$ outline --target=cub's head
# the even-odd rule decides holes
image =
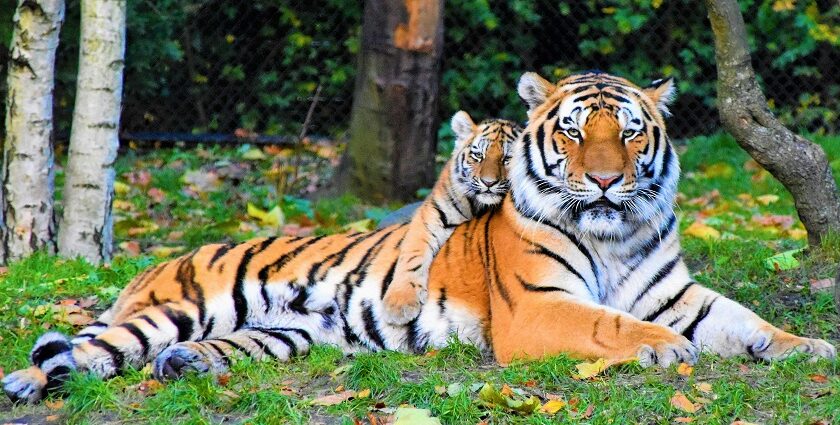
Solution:
[[[500,119],[491,119],[475,124],[469,114],[460,110],[452,118],[451,127],[456,136],[451,172],[458,191],[484,205],[495,205],[501,202],[510,187],[507,168],[510,157],[512,145],[521,132],[521,128],[512,122]]]
[[[590,72],[570,76],[553,85],[533,72],[524,74],[518,83],[518,93],[528,107],[529,124],[514,149],[512,171],[514,184],[513,193],[517,208],[525,214],[540,220],[548,220],[603,239],[619,238],[632,232],[643,222],[671,215],[679,171],[678,160],[666,134],[663,116],[668,114],[667,106],[675,92],[673,80],[669,79],[655,81],[647,87],[641,88],[622,78],[599,72]]]

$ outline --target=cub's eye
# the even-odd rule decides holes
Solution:
[[[508,165],[511,159],[510,157],[506,157],[504,158],[503,159],[503,163],[504,165]]]
[[[579,138],[581,133],[580,132],[579,130],[574,128],[571,128],[566,130],[567,135],[573,138]]]
[[[622,132],[622,136],[625,138],[630,138],[636,135],[637,133],[637,131],[633,130],[625,130]]]
[[[475,153],[471,153],[470,156],[474,161],[481,161],[482,157]]]

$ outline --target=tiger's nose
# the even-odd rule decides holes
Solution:
[[[586,173],[585,176],[591,181],[597,184],[602,190],[606,190],[613,185],[619,181],[622,176],[621,174],[592,174]]]
[[[500,181],[497,179],[492,179],[480,178],[481,181],[488,189],[497,184]]]

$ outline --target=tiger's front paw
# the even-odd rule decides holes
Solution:
[[[45,392],[44,390],[47,384],[47,376],[40,368],[33,366],[26,369],[16,371],[6,376],[2,381],[4,391],[9,398],[14,403],[35,403],[39,401],[43,398]]]
[[[637,352],[637,356],[640,364],[644,367],[656,365],[667,367],[673,364],[685,363],[690,364],[695,364],[699,357],[699,349],[690,341],[681,335],[674,333],[663,338],[645,343],[640,346]]]
[[[219,364],[209,355],[199,343],[187,341],[179,343],[171,346],[162,351],[155,359],[153,363],[153,376],[159,380],[178,379],[188,372],[193,371],[199,373],[220,373],[226,370],[226,365]]]
[[[397,325],[403,325],[414,319],[419,315],[425,301],[427,294],[426,288],[422,285],[409,281],[396,282],[389,287],[383,299],[383,318],[386,323]]]
[[[788,357],[796,353],[803,353],[810,354],[814,360],[821,358],[832,359],[836,357],[836,348],[825,340],[800,337],[778,330],[774,332],[760,332],[753,336],[754,341],[749,344],[746,351],[755,358],[765,360],[782,359]]]

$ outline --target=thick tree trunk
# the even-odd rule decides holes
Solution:
[[[54,234],[55,224],[53,208],[54,160],[52,145],[53,131],[53,97],[56,50],[59,42],[59,33],[64,17],[64,0],[19,0],[14,18],[14,30],[10,47],[7,82],[8,90],[6,113],[6,136],[3,148],[2,187],[2,215],[0,219],[2,261],[15,260],[26,256],[39,249],[55,252]]]
[[[418,188],[431,186],[435,175],[434,159],[436,148],[438,89],[443,40],[443,0],[367,0],[365,4],[361,52],[359,59],[351,122],[351,134],[342,181],[353,191],[368,199],[411,199]]]
[[[810,245],[815,245],[830,231],[840,231],[840,196],[825,154],[821,147],[793,133],[782,125],[767,108],[767,101],[756,81],[750,58],[744,21],[736,0],[706,0],[711,25],[714,32],[718,75],[718,103],[721,119],[725,129],[733,135],[742,148],[784,185],[793,196],[799,217],[808,232]]]
[[[81,0],[81,37],[77,88],[63,198],[64,211],[59,233],[59,250],[61,255],[69,257],[82,256],[94,263],[110,260],[113,235],[112,210],[113,191],[115,172],[113,167],[119,143],[118,136],[124,65],[126,0]]]

